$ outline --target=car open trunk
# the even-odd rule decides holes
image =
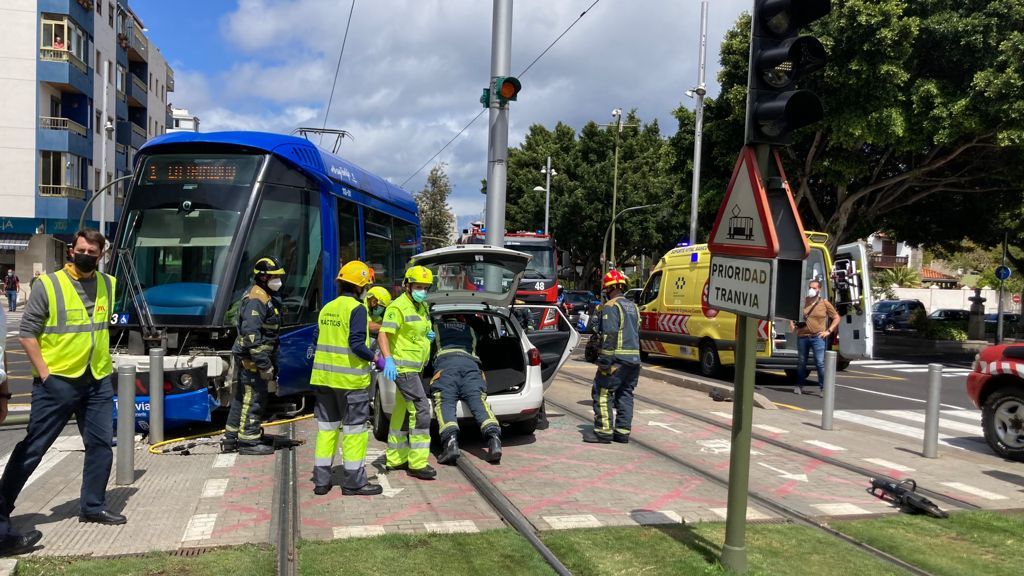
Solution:
[[[520,337],[506,317],[494,312],[477,314],[478,318],[473,324],[478,336],[477,346],[476,350],[486,382],[488,395],[513,394],[521,391],[526,381],[526,366]],[[433,375],[434,355],[437,351],[432,351],[432,357],[423,373],[424,382],[429,382]],[[434,313],[435,322],[439,314]],[[451,313],[451,309],[444,312]]]

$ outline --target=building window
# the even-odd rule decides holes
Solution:
[[[63,50],[67,49],[66,41],[67,37],[65,29],[65,20],[57,20],[53,17],[44,15],[42,21],[41,47],[46,49]]]
[[[110,60],[107,60],[105,63],[107,76],[107,80],[109,85],[113,85],[114,79],[112,71],[112,64]]]
[[[118,64],[116,72],[116,89],[122,99],[124,99],[123,96],[126,90],[126,71],[124,67]]]
[[[101,185],[100,180],[100,169],[95,169],[94,171],[94,175],[93,190],[98,190]]]
[[[101,75],[102,71],[99,67],[98,64],[103,61],[102,58],[102,53],[98,48],[95,53],[95,62],[97,65],[95,69],[97,75]],[[97,7],[99,4],[97,2]]]
[[[102,2],[96,2],[96,12],[97,14],[102,16]]]
[[[109,27],[114,28],[114,4],[108,4],[108,23]],[[101,2],[98,0],[97,3],[98,4]]]
[[[40,151],[40,184],[48,186],[67,186],[81,189],[82,171],[81,158],[72,154],[49,151]]]
[[[101,132],[102,118],[102,111],[96,111],[95,116],[95,132],[98,136]]]
[[[152,73],[149,73],[149,90],[152,91],[153,89],[153,78]]]
[[[113,140],[113,136],[114,130],[109,130],[111,131],[107,131],[107,139],[109,140]],[[112,126],[113,126],[113,118],[109,116],[107,118],[107,123]],[[104,131],[106,129],[105,125],[104,127]]]
[[[56,97],[51,96],[50,101],[50,116],[56,118],[61,118],[61,99]]]

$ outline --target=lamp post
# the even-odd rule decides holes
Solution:
[[[690,227],[689,243],[691,246],[697,244],[698,202],[700,187],[700,175],[703,119],[704,100],[706,93],[705,76],[708,14],[708,0],[702,0],[701,8],[700,41],[698,69],[698,84],[694,89],[686,91],[686,95],[690,97],[696,96],[695,115],[694,146],[693,176],[692,181]]]
[[[617,176],[619,152],[619,138],[622,131],[622,112],[621,108],[616,108],[612,111],[612,115],[615,120],[617,125],[617,129],[615,137],[613,181],[612,213],[613,215],[611,226],[611,250],[610,254],[612,261],[616,257],[614,252],[615,236],[614,223],[616,214],[617,194]]]
[[[85,216],[94,201],[105,193],[107,189],[116,184],[132,177],[134,173],[129,173],[121,177],[112,180],[98,189],[86,203],[80,216],[78,229],[81,230],[84,226]]]
[[[609,234],[611,234],[612,241],[611,250],[612,257],[610,260],[614,260],[614,225],[618,217],[627,212],[647,208],[655,207],[658,204],[646,204],[627,208],[614,215],[604,237],[602,245],[602,251],[603,269],[602,274],[607,273],[609,267],[609,259],[604,258],[605,253],[604,251],[605,247],[608,242]]]
[[[533,190],[540,193],[542,191],[546,193],[545,205],[544,234],[550,234],[549,229],[550,188],[551,184],[551,177],[557,175],[557,172],[551,168],[551,157],[548,155],[546,167],[541,169],[542,173],[546,174],[546,187],[536,186]]]

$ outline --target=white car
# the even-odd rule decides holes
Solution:
[[[579,341],[579,335],[557,307],[540,305],[513,305],[516,289],[531,256],[517,251],[486,245],[457,245],[425,252],[414,257],[409,265],[424,265],[434,273],[434,284],[428,297],[432,318],[455,313],[472,315],[478,338],[476,349],[487,384],[488,402],[497,419],[513,433],[533,434],[543,408],[544,392]],[[396,391],[394,383],[375,371],[373,390],[373,431],[376,439],[386,441]],[[471,419],[472,415],[465,403],[460,401],[457,410],[458,419]],[[421,375],[428,395],[432,367],[429,362]],[[526,311],[534,320],[523,328],[520,318]],[[431,362],[437,350],[431,349]]]

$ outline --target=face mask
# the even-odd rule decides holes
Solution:
[[[807,297],[812,298],[814,298],[818,296],[818,291],[817,289],[809,288],[807,292]]]
[[[76,268],[80,271],[87,274],[96,270],[99,257],[81,253],[73,253],[73,262]]]
[[[415,302],[420,303],[424,302],[427,298],[427,290],[412,290],[412,297]]]
[[[385,309],[383,306],[377,306],[373,308],[373,314],[377,316],[383,316]]]
[[[271,290],[276,292],[279,291],[283,284],[283,280],[274,278],[268,281],[267,285]]]

